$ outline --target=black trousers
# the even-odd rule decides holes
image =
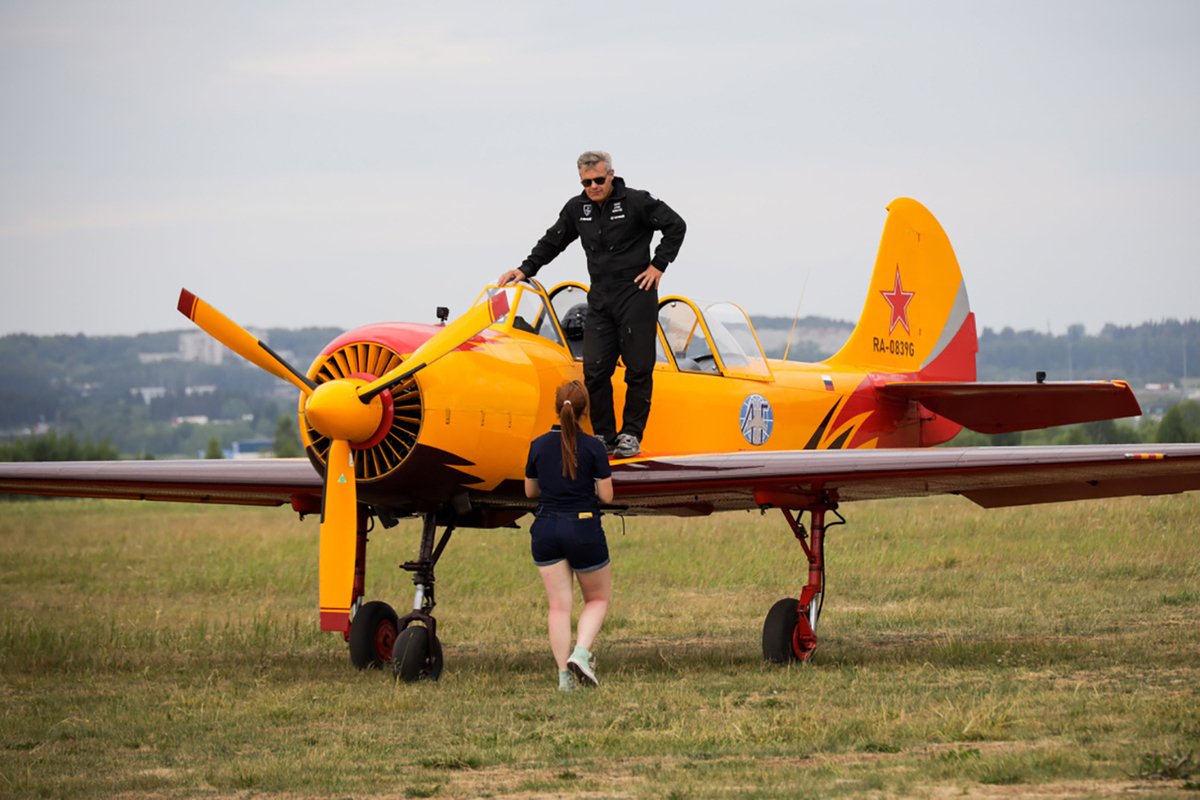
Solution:
[[[613,443],[618,433],[613,402],[612,379],[619,356],[625,366],[626,396],[620,432],[634,435],[641,441],[650,411],[653,371],[656,361],[656,340],[658,305],[658,290],[641,290],[633,280],[593,285],[589,293],[583,345],[584,376],[591,403],[590,417],[596,434]]]

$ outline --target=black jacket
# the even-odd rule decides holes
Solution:
[[[520,268],[527,277],[532,277],[578,237],[585,251],[592,285],[631,280],[650,264],[663,271],[677,256],[686,231],[685,221],[665,203],[645,191],[627,188],[622,178],[614,177],[612,193],[600,207],[583,192],[565,203],[558,219],[535,246]],[[649,247],[655,230],[663,232],[652,261]]]

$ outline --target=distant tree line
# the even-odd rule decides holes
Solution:
[[[956,447],[983,446],[1113,444],[1200,443],[1200,401],[1189,400],[1170,407],[1159,422],[1144,416],[1137,425],[1125,420],[1110,420],[1038,430],[992,435],[983,434],[965,429],[946,445]]]
[[[45,435],[23,439],[18,439],[6,444],[0,444],[0,462],[88,461],[115,460],[120,456],[118,449],[107,439],[95,444],[86,439],[81,443],[70,433],[60,437],[54,432]]]
[[[1169,320],[1122,327],[1111,324],[1105,325],[1098,335],[1087,335],[1083,325],[1071,325],[1066,333],[1057,335],[1030,330],[1019,331],[1007,326],[998,332],[985,327],[980,334],[977,361],[978,379],[992,381],[1033,380],[1037,371],[1045,371],[1050,380],[1087,379],[1121,379],[1139,387],[1147,383],[1180,383],[1184,377],[1200,377],[1200,320],[1191,319],[1184,322]],[[852,323],[815,316],[806,316],[795,321],[795,335],[788,359],[818,362],[833,355],[802,339],[805,329],[843,327],[847,339],[853,328]],[[752,316],[751,321],[758,331],[792,329],[792,318]],[[767,349],[767,357],[781,357],[784,347],[780,346]]]
[[[88,461],[107,460],[118,460],[122,455],[109,439],[105,439],[94,445],[90,439],[86,439],[81,443],[71,432],[61,437],[55,431],[44,435],[18,438],[6,443],[0,443],[0,462]],[[284,414],[275,419],[272,452],[274,456],[282,458],[298,457],[304,454],[295,416]],[[224,458],[221,437],[211,436],[204,447],[204,457],[212,459]],[[153,455],[143,454],[139,457],[154,459]]]
[[[1147,383],[1180,383],[1183,378],[1200,376],[1200,320],[1193,319],[1185,322],[1172,320],[1123,327],[1107,324],[1096,337],[1086,335],[1083,325],[1071,325],[1066,334],[1056,335],[1029,330],[1019,332],[1007,327],[997,333],[990,328],[984,328],[979,338],[978,370],[980,380],[1031,380],[1036,371],[1045,371],[1050,380],[1111,378],[1125,380],[1137,386]]]

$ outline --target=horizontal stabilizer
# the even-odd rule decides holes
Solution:
[[[930,411],[974,431],[990,435],[1141,415],[1141,409],[1130,387],[1123,381],[1096,382],[996,383],[972,382],[902,382],[885,384],[877,390],[886,398],[916,401]]]

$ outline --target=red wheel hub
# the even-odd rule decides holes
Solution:
[[[391,663],[394,643],[397,636],[396,625],[390,621],[383,621],[376,626],[374,640],[374,646],[377,659],[384,664]]]

